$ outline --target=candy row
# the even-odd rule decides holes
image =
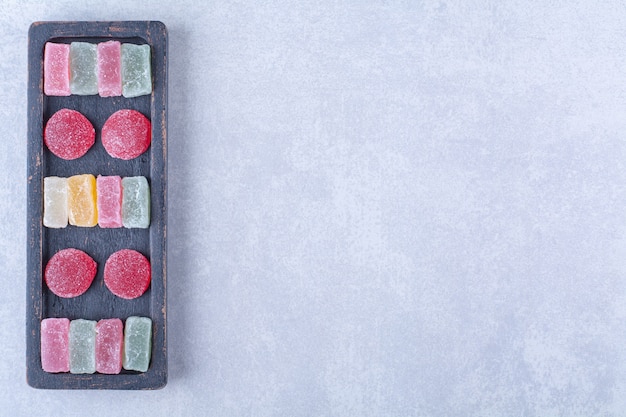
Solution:
[[[144,372],[148,370],[151,356],[152,334],[152,319],[145,317],[132,316],[127,318],[124,327],[121,320],[117,318],[107,319],[96,321],[80,319],[72,320],[65,318],[51,318],[43,319],[41,323],[41,363],[43,371],[52,373],[69,372],[73,374],[92,374],[96,372],[104,374],[120,374],[122,367],[127,370]]]
[[[96,44],[84,42],[73,42],[69,44],[47,42],[44,51],[44,93],[49,96],[90,95],[98,94],[103,97],[122,96],[129,98],[152,93],[151,61],[150,45],[139,45],[109,41]]]
[[[92,227],[97,224],[102,228],[118,228],[123,226],[127,228],[148,228],[150,223],[150,189],[146,178],[142,176],[126,177],[122,178],[118,176],[98,176],[97,180],[92,174],[82,174],[66,178],[53,176],[44,178],[44,204],[43,225],[50,228],[64,228],[68,224],[81,227]]]
[[[53,255],[47,263],[44,272],[44,279],[48,288],[57,296],[63,298],[73,298],[81,295],[88,290],[96,276],[98,266],[96,261],[86,253],[78,249],[72,248],[67,248],[59,251]],[[150,285],[151,279],[151,265],[148,259],[140,252],[130,249],[122,249],[110,255],[104,266],[104,282],[107,288],[118,297],[126,299],[134,299],[143,295]]]
[[[129,109],[122,109],[114,113],[107,119],[102,128],[101,135],[102,144],[108,154],[112,157],[124,160],[129,160],[137,157],[144,153],[149,147],[151,142],[151,123],[144,115],[137,111]],[[96,136],[94,127],[84,115],[76,110],[64,108],[58,111],[47,121],[44,131],[44,142],[49,150],[58,157],[67,160],[73,160],[85,155],[90,148],[94,145]]]

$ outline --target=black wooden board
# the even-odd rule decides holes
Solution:
[[[155,389],[163,387],[167,380],[166,310],[166,249],[167,157],[167,32],[164,23],[153,21],[122,21],[118,22],[36,22],[30,27],[28,53],[28,231],[26,324],[27,336],[27,382],[31,387],[54,389]],[[42,319],[53,317],[98,320],[105,318],[119,318],[123,320],[130,316],[149,316],[153,322],[152,357],[148,372],[123,371],[117,375],[93,374],[47,373],[42,370],[40,355],[40,324]],[[67,43],[78,41],[97,43],[115,39],[123,43],[147,44],[151,47],[153,88],[152,94],[133,98],[89,96],[54,97],[43,94],[43,53],[46,42]],[[148,179],[151,193],[151,219],[149,229],[82,227],[68,226],[59,230],[42,226],[43,202],[43,178],[50,176],[68,177],[76,174],[144,176]],[[43,129],[48,118],[62,107],[77,110],[88,118],[96,130],[96,143],[83,157],[69,161],[57,158],[43,144]],[[148,117],[152,124],[152,139],[150,147],[143,155],[128,161],[112,158],[105,150],[100,139],[101,128],[110,115],[119,109],[134,109]],[[48,260],[59,250],[72,247],[86,251],[98,264],[97,275],[88,291],[82,295],[68,299],[57,297],[46,286],[43,280],[43,271]],[[140,297],[133,300],[122,299],[112,294],[104,285],[103,272],[105,261],[113,252],[125,248],[134,249],[149,257],[152,269],[151,287]]]

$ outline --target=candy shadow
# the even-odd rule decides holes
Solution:
[[[193,275],[190,267],[194,261],[189,256],[190,252],[188,236],[194,233],[192,223],[188,221],[187,206],[184,202],[191,191],[188,186],[189,182],[184,180],[191,176],[190,130],[189,126],[192,121],[187,117],[190,104],[188,98],[192,96],[189,81],[189,66],[191,46],[189,33],[179,25],[168,26],[169,39],[168,56],[168,107],[168,233],[168,309],[167,314],[168,364],[168,378],[170,382],[183,378],[187,372],[188,364],[185,359],[191,356],[191,349],[185,341],[190,330],[188,324],[192,318],[188,299],[192,298],[190,280]]]

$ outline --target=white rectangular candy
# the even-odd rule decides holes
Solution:
[[[68,223],[68,205],[67,201],[68,197],[67,192],[67,178],[55,177],[44,177],[44,204],[43,225],[50,228],[65,228]]]

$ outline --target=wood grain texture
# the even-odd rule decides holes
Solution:
[[[163,387],[167,380],[166,304],[167,145],[167,32],[164,24],[153,21],[129,21],[125,22],[33,22],[29,32],[28,71],[28,215],[27,294],[27,381],[32,387],[55,389],[155,389]],[[96,320],[107,318],[125,319],[132,315],[148,316],[153,320],[153,339],[152,360],[149,370],[144,373],[125,371],[118,375],[94,374],[90,375],[50,374],[42,371],[40,356],[40,323],[43,318],[52,317],[82,318]],[[78,40],[95,43],[109,40],[150,45],[152,53],[153,92],[149,95],[134,98],[89,96],[52,97],[43,95],[43,52],[45,43],[49,41],[67,43]],[[151,186],[151,223],[149,229],[112,229],[68,227],[63,229],[51,229],[42,227],[43,194],[43,178],[47,176],[68,176],[86,173],[97,175],[146,176]],[[81,296],[71,299],[62,299],[51,293],[43,282],[43,270],[48,259],[57,251],[67,247],[74,247],[85,251],[98,262],[98,273],[89,290]],[[43,145],[43,128],[47,119],[62,107],[81,111],[96,128],[96,143],[84,157],[71,161],[65,161],[51,154]],[[135,109],[150,117],[152,124],[152,141],[149,150],[139,157],[129,161],[114,159],[105,152],[100,139],[101,128],[108,117],[114,112],[124,108]],[[150,259],[152,267],[152,280],[150,289],[138,299],[126,300],[116,297],[104,286],[102,273],[105,261],[113,252],[125,248],[138,250]]]

